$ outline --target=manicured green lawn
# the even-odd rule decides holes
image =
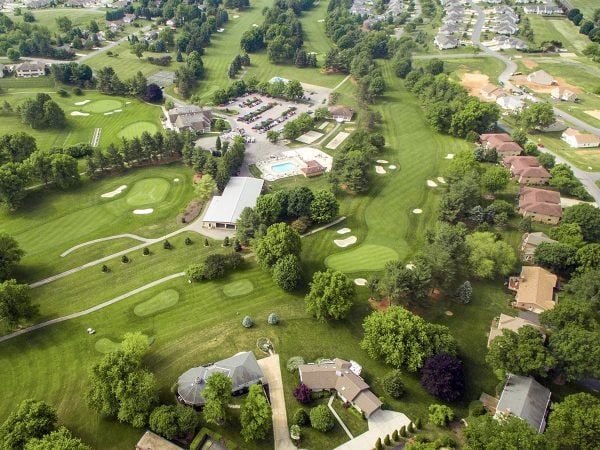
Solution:
[[[34,24],[42,25],[50,29],[51,32],[58,33],[59,31],[56,21],[57,17],[66,16],[71,20],[73,27],[80,27],[83,29],[88,29],[89,23],[94,18],[98,23],[98,25],[102,27],[105,21],[105,14],[103,10],[98,10],[87,8],[70,8],[61,7],[57,8],[53,8],[34,10],[31,11],[35,18]],[[22,17],[16,17],[12,14],[7,14],[15,20],[22,20]]]
[[[596,0],[571,0],[570,3],[573,7],[578,8],[582,11],[586,19],[591,19],[593,14],[594,10],[598,8],[599,6]]]
[[[540,142],[550,150],[574,164],[581,169],[588,170],[599,171],[600,169],[600,149],[596,148],[582,149],[575,149],[570,147],[567,143],[560,139],[561,133],[545,133],[539,134],[531,135],[531,139],[536,142]]]
[[[144,205],[153,205],[163,201],[170,191],[173,181],[162,178],[147,178],[135,183],[131,188],[126,195],[126,201],[128,205],[136,207]]]
[[[444,62],[444,67],[446,72],[450,72],[451,77],[457,81],[460,81],[460,74],[467,72],[479,72],[488,76],[491,83],[495,83],[498,75],[504,68],[503,63],[496,58],[484,57],[457,59],[450,58],[445,60],[443,56],[439,58],[445,61]],[[428,61],[426,60],[415,60],[414,63],[416,67],[425,65]]]
[[[328,1],[321,1],[311,9],[302,13],[301,17],[301,21],[304,34],[304,45],[307,51],[317,53],[318,62],[323,62],[326,54],[331,47],[331,41],[325,33],[325,25],[324,20],[327,14]]]
[[[150,299],[142,303],[140,303],[134,308],[134,312],[137,316],[144,317],[152,314],[161,312],[177,304],[179,300],[180,295],[178,291],[174,289],[169,289],[159,293]]]
[[[90,142],[96,128],[102,128],[99,146],[105,147],[112,143],[119,143],[122,137],[130,137],[138,136],[144,131],[154,132],[160,128],[160,117],[162,113],[159,106],[151,105],[133,98],[107,96],[95,91],[85,91],[82,96],[61,97],[55,94],[55,89],[49,88],[38,88],[39,84],[29,87],[29,80],[19,80],[14,79],[4,88],[3,80],[0,80],[0,86],[4,89],[0,96],[0,102],[6,100],[12,105],[13,109],[27,98],[33,97],[39,92],[46,91],[61,107],[65,113],[68,125],[63,129],[32,129],[24,125],[16,114],[2,115],[0,122],[0,134],[9,133],[19,130],[24,131],[36,138],[39,148],[45,149],[55,146],[63,146]],[[72,116],[73,111],[89,115],[86,116]],[[75,105],[86,100],[92,101],[84,105]],[[48,80],[33,79],[39,82]]]
[[[535,43],[539,45],[542,41],[557,40],[563,43],[563,46],[570,52],[580,53],[585,47],[591,43],[588,37],[579,33],[579,27],[577,27],[565,17],[546,17],[533,14],[527,16],[529,19],[534,32],[534,37]]]
[[[325,263],[329,268],[345,272],[373,271],[378,270],[382,270],[387,262],[398,258],[398,254],[394,250],[384,246],[378,245],[361,245],[354,249],[335,254],[325,259]]]
[[[366,419],[362,418],[361,414],[351,406],[345,408],[342,401],[338,398],[336,398],[332,405],[334,409],[348,428],[353,436],[357,436],[367,431],[368,431],[368,423]]]
[[[131,240],[109,241],[81,248],[61,259],[60,254],[74,246],[90,240],[122,233],[132,233],[147,237],[159,237],[177,229],[175,217],[192,198],[191,169],[174,164],[168,166],[134,169],[117,178],[109,177],[96,181],[84,180],[80,187],[67,192],[41,189],[30,193],[22,207],[13,213],[1,208],[0,219],[3,230],[14,236],[26,253],[21,266],[22,275],[26,281],[34,281],[130,246]],[[136,208],[127,201],[132,198],[148,204],[151,200],[154,213],[147,215],[133,215],[132,210]],[[142,191],[148,188],[147,179],[158,180],[157,184],[163,186],[162,194],[151,199]],[[123,184],[129,188],[113,198],[101,198],[102,194],[112,191]],[[142,183],[140,191],[136,187],[137,183]],[[173,178],[179,178],[180,182],[174,182]]]
[[[242,279],[225,285],[223,289],[223,293],[228,297],[235,297],[248,294],[254,290],[254,286],[252,282],[248,279]]]

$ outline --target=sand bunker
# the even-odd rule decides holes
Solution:
[[[127,185],[122,185],[110,192],[105,193],[100,196],[103,198],[111,198],[115,196],[120,194],[121,192],[127,188]]]
[[[436,183],[432,180],[427,180],[427,186],[430,187],[436,187],[438,186],[437,183]]]
[[[423,212],[422,209],[416,208],[417,209],[413,209],[412,212],[412,213],[417,214],[421,214]]]
[[[117,109],[112,112],[114,113],[121,112],[124,110],[120,109]]]
[[[390,163],[386,160],[380,159],[376,161],[378,164],[386,164]]]
[[[128,104],[131,104],[131,101],[129,101],[125,102],[126,106]]]
[[[437,177],[437,179],[440,183],[445,184],[446,182],[444,178],[442,177]]]
[[[354,278],[354,283],[358,286],[365,286],[368,284],[368,280],[367,280],[363,278],[356,278],[355,280]]]
[[[111,115],[113,114],[112,110],[111,112],[107,112],[103,114],[106,116]]]
[[[577,86],[570,84],[564,80],[564,78],[557,77],[550,74],[555,80],[556,84],[548,86],[535,83],[531,82],[527,80],[527,75],[520,75],[511,77],[511,79],[515,85],[520,86],[526,86],[534,92],[539,93],[549,93],[558,86],[558,87],[569,90],[575,93],[581,93],[581,88]]]
[[[537,68],[539,64],[531,59],[522,59],[522,61],[526,68],[531,69]]]
[[[325,19],[320,19],[316,21],[319,23],[321,23],[325,21]]]
[[[153,208],[150,208],[146,209],[137,209],[133,211],[133,214],[140,215],[147,215],[153,213]]]
[[[386,172],[386,170],[381,166],[375,166],[375,169],[378,174],[385,174]]]
[[[176,183],[180,181],[180,179],[178,178],[174,178],[173,181],[176,182]]]
[[[89,100],[85,100],[74,103],[74,105],[78,106],[82,106],[87,104],[88,103],[92,101],[88,99]]]
[[[338,230],[337,229],[337,234],[339,234],[341,235],[349,233],[352,230],[349,228],[342,228]]]
[[[586,110],[585,113],[591,116],[596,119],[600,120],[600,110]]]
[[[446,155],[445,159],[450,160],[452,160],[454,158],[454,154],[453,154],[450,153]]]
[[[260,25],[253,23],[255,24],[252,24],[253,27],[257,27]]]
[[[577,56],[577,54],[570,52],[567,52],[563,53],[559,53],[560,57],[567,58],[576,58]]]
[[[347,238],[340,240],[334,240],[335,245],[339,247],[344,248],[354,244],[358,241],[356,236],[351,236]]]
[[[78,111],[74,111],[69,114],[72,116],[88,116],[91,114]]]
[[[236,19],[240,17],[239,15],[234,15],[233,18]]]
[[[446,312],[445,310],[445,315],[449,316],[453,316],[455,314],[451,311],[447,310]]]
[[[388,169],[394,170],[398,167],[395,165],[392,165],[388,166]]]

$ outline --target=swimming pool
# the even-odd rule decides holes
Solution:
[[[271,166],[271,170],[276,173],[282,173],[291,171],[295,169],[296,169],[296,165],[294,163],[290,162],[287,162],[283,163],[275,164]]]

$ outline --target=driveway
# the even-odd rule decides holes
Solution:
[[[281,372],[279,355],[276,354],[257,361],[264,374],[269,387],[272,411],[272,415],[274,436],[274,446],[275,450],[289,450],[296,449],[289,436],[289,432]]]
[[[398,430],[403,426],[408,427],[410,421],[407,416],[402,413],[386,410],[380,410],[373,414],[368,420],[368,431],[337,447],[336,450],[363,450],[373,448],[378,438],[384,439],[387,434],[391,435],[394,430]]]

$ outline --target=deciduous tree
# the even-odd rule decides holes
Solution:
[[[227,419],[228,406],[231,400],[232,394],[232,381],[228,376],[219,372],[210,376],[206,382],[206,386],[202,394],[205,400],[203,411],[204,419],[209,423],[220,425]]]
[[[23,450],[58,450],[62,449],[69,450],[92,450],[91,447],[86,444],[80,439],[72,435],[72,434],[66,427],[61,427],[56,430],[40,438],[34,438],[28,441]]]
[[[421,371],[421,383],[429,393],[446,402],[452,402],[462,397],[465,391],[465,377],[463,365],[461,360],[454,356],[445,354],[438,354],[431,357],[426,360]]]
[[[264,269],[269,269],[280,259],[287,255],[300,255],[301,243],[299,234],[291,227],[284,223],[277,223],[269,227],[264,237],[256,240],[254,244],[254,250],[260,266]]]
[[[301,271],[300,262],[297,256],[293,254],[288,254],[279,259],[273,266],[273,279],[274,283],[285,291],[291,292],[296,288],[301,278]]]
[[[516,255],[510,245],[503,241],[496,240],[495,234],[488,232],[476,232],[467,236],[465,241],[469,252],[468,260],[471,273],[478,278],[492,278],[499,275],[507,275],[512,270],[516,260]]]
[[[240,433],[242,437],[246,442],[265,439],[272,425],[272,410],[266,399],[262,386],[254,384],[250,387],[248,395],[241,407],[240,417],[240,421],[242,428]]]
[[[600,422],[600,400],[592,395],[584,392],[566,396],[563,401],[558,403],[554,403],[548,419],[548,427],[545,434],[548,438],[549,442],[552,442],[555,448],[566,449],[592,450],[597,449],[600,444],[600,428],[598,425]]]
[[[23,401],[18,405],[17,409],[11,412],[0,427],[0,447],[7,450],[19,450],[23,449],[28,441],[34,438],[40,438],[54,430],[57,419],[56,410],[48,404],[42,401],[37,401],[32,399],[28,399]]]
[[[328,270],[324,272],[315,272],[312,282],[310,284],[310,290],[305,299],[307,312],[322,321],[333,319],[337,320],[342,319],[346,316],[352,306],[355,289],[353,282],[347,276],[341,272]]]
[[[18,284],[13,278],[0,283],[0,319],[6,320],[11,327],[17,326],[21,319],[30,319],[37,311],[37,306],[31,304],[30,289],[29,285],[23,284]]]
[[[19,262],[25,253],[20,247],[17,241],[13,237],[6,233],[0,231],[0,281],[3,281],[11,276],[15,267]]]
[[[478,417],[470,418],[468,427],[465,427],[464,432],[469,449],[475,450],[506,449],[533,450],[543,450],[549,448],[544,434],[540,434],[535,430],[525,421],[515,416],[512,416],[498,420],[487,414]]]

